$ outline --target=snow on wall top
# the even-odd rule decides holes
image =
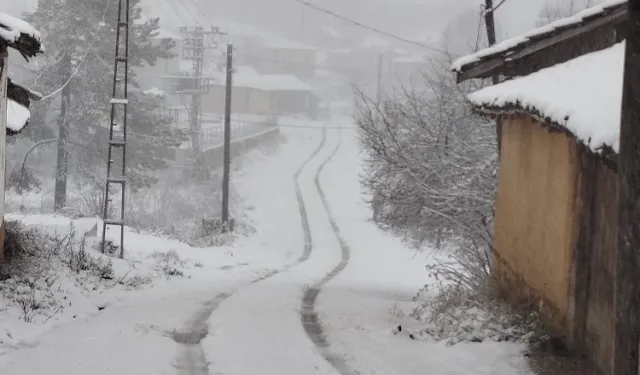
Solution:
[[[312,91],[311,86],[293,75],[283,74],[260,74],[253,68],[249,66],[238,66],[234,68],[233,81],[233,87],[239,87],[248,88],[265,91]],[[219,85],[224,85],[226,81],[226,74],[223,72],[216,72],[213,76],[215,82]]]
[[[21,34],[25,34],[39,41],[41,40],[41,36],[39,32],[33,27],[28,23],[20,19],[14,17],[5,13],[0,13],[0,24],[4,27],[0,27],[0,36],[9,41],[14,42],[18,40]]]
[[[7,102],[7,117],[6,130],[7,134],[15,134],[20,132],[28,124],[30,117],[30,113],[29,109],[14,101],[9,99]]]
[[[622,90],[625,41],[607,49],[584,55],[570,61],[541,70],[530,75],[508,81],[479,90],[468,97],[472,104],[482,110],[497,110],[514,107],[550,120],[554,123],[563,126],[593,151],[598,153],[602,146],[609,146],[617,153],[619,149],[619,139],[621,115]]]
[[[44,48],[41,43],[41,37],[39,32],[33,27],[24,21],[4,13],[0,13],[0,38],[4,39],[9,46],[17,50],[26,58],[35,56],[39,53],[44,52]]]
[[[157,87],[153,87],[149,89],[144,91],[144,94],[149,96],[156,97],[165,97],[168,95],[164,91],[157,88]]]
[[[456,72],[461,72],[467,66],[477,62],[489,56],[501,54],[526,42],[538,36],[552,32],[557,29],[579,24],[586,18],[600,14],[611,8],[619,6],[627,2],[627,0],[608,0],[600,4],[589,8],[577,13],[573,16],[557,20],[541,27],[532,30],[522,35],[507,39],[491,47],[479,51],[473,54],[459,58],[452,64],[451,69]]]

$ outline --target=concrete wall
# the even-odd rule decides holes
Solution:
[[[255,147],[266,140],[275,139],[280,133],[280,129],[276,127],[264,131],[264,132],[234,141],[231,144],[231,154],[232,158],[237,157],[247,150]],[[205,151],[203,155],[207,168],[214,169],[223,165],[223,154],[224,150],[222,144],[221,146]]]
[[[524,299],[542,308],[551,329],[562,335],[568,335],[566,322],[569,317],[571,276],[575,238],[573,224],[575,214],[574,203],[578,170],[577,151],[574,140],[563,133],[551,132],[528,117],[514,117],[504,118],[503,127],[502,152],[498,182],[494,234],[495,255],[493,261],[493,271],[500,287],[510,296]]]

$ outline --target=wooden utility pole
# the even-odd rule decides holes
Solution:
[[[61,62],[63,72],[61,76],[61,81],[63,86],[61,96],[60,109],[60,113],[58,117],[58,126],[59,130],[58,137],[57,160],[54,199],[54,209],[56,212],[62,209],[66,206],[67,185],[68,176],[69,130],[69,124],[67,120],[67,114],[68,108],[71,98],[71,84],[70,80],[72,75],[71,68],[71,50],[72,46],[68,45]]]
[[[485,0],[484,16],[486,28],[488,44],[490,47],[496,44],[495,19],[494,15],[493,0]],[[497,84],[499,82],[499,78],[496,74],[492,78],[493,84]]]
[[[626,51],[624,69],[623,94],[620,137],[620,148],[618,158],[619,206],[619,230],[615,292],[615,313],[616,317],[615,330],[613,375],[638,375],[639,362],[640,326],[640,155],[640,0],[628,0],[628,5]]]
[[[223,173],[222,200],[222,221],[224,231],[231,230],[233,226],[229,219],[229,201],[231,154],[231,117],[232,95],[233,61],[233,48],[232,44],[227,44],[227,51],[226,74],[225,116],[224,121],[224,150]]]
[[[379,105],[382,98],[382,76],[383,60],[383,56],[382,52],[379,56],[378,60],[377,73],[377,93],[376,91],[377,102]]]
[[[488,45],[491,46],[495,45],[496,41],[495,20],[494,13],[494,7],[493,0],[485,0],[484,14],[484,18],[485,22],[487,35]],[[498,156],[501,152],[501,142],[502,128],[500,119],[498,118],[496,121],[496,138],[497,142]],[[499,78],[497,74],[492,77],[492,82],[494,85],[499,83]]]

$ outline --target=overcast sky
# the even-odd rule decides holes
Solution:
[[[294,0],[143,0],[144,7],[153,15],[161,17],[167,27],[173,27],[185,23],[194,23],[194,17],[205,17],[207,22],[214,23],[219,19],[230,18],[253,25],[271,29],[291,38],[299,39],[306,31],[323,26],[340,29],[342,33],[362,35],[370,32],[348,25],[327,15],[305,7]],[[438,36],[451,20],[455,19],[461,13],[478,11],[484,0],[312,0],[310,1],[345,16],[412,40],[424,36]],[[533,27],[538,11],[546,0],[507,0],[497,13],[497,23],[502,37],[519,34]],[[0,0],[2,10],[13,15],[17,15],[35,5],[36,0]]]

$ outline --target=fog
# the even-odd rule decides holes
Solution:
[[[231,21],[252,25],[281,35],[285,37],[312,44],[321,44],[323,34],[330,33],[343,36],[348,46],[348,38],[360,39],[374,34],[370,31],[356,26],[309,8],[294,0],[142,0],[143,6],[149,16],[160,17],[163,27],[171,29],[184,25],[194,25],[198,23],[224,24]],[[428,44],[438,44],[441,40],[443,30],[454,20],[461,15],[475,12],[477,18],[483,0],[311,0],[312,3],[359,22],[404,38]],[[523,32],[533,26],[538,12],[546,0],[508,0],[497,13],[498,35],[502,38]],[[36,0],[18,2],[11,0],[0,0],[3,11],[16,16],[35,6]],[[412,46],[384,37],[393,45],[399,48]],[[350,43],[358,43],[352,39]]]

